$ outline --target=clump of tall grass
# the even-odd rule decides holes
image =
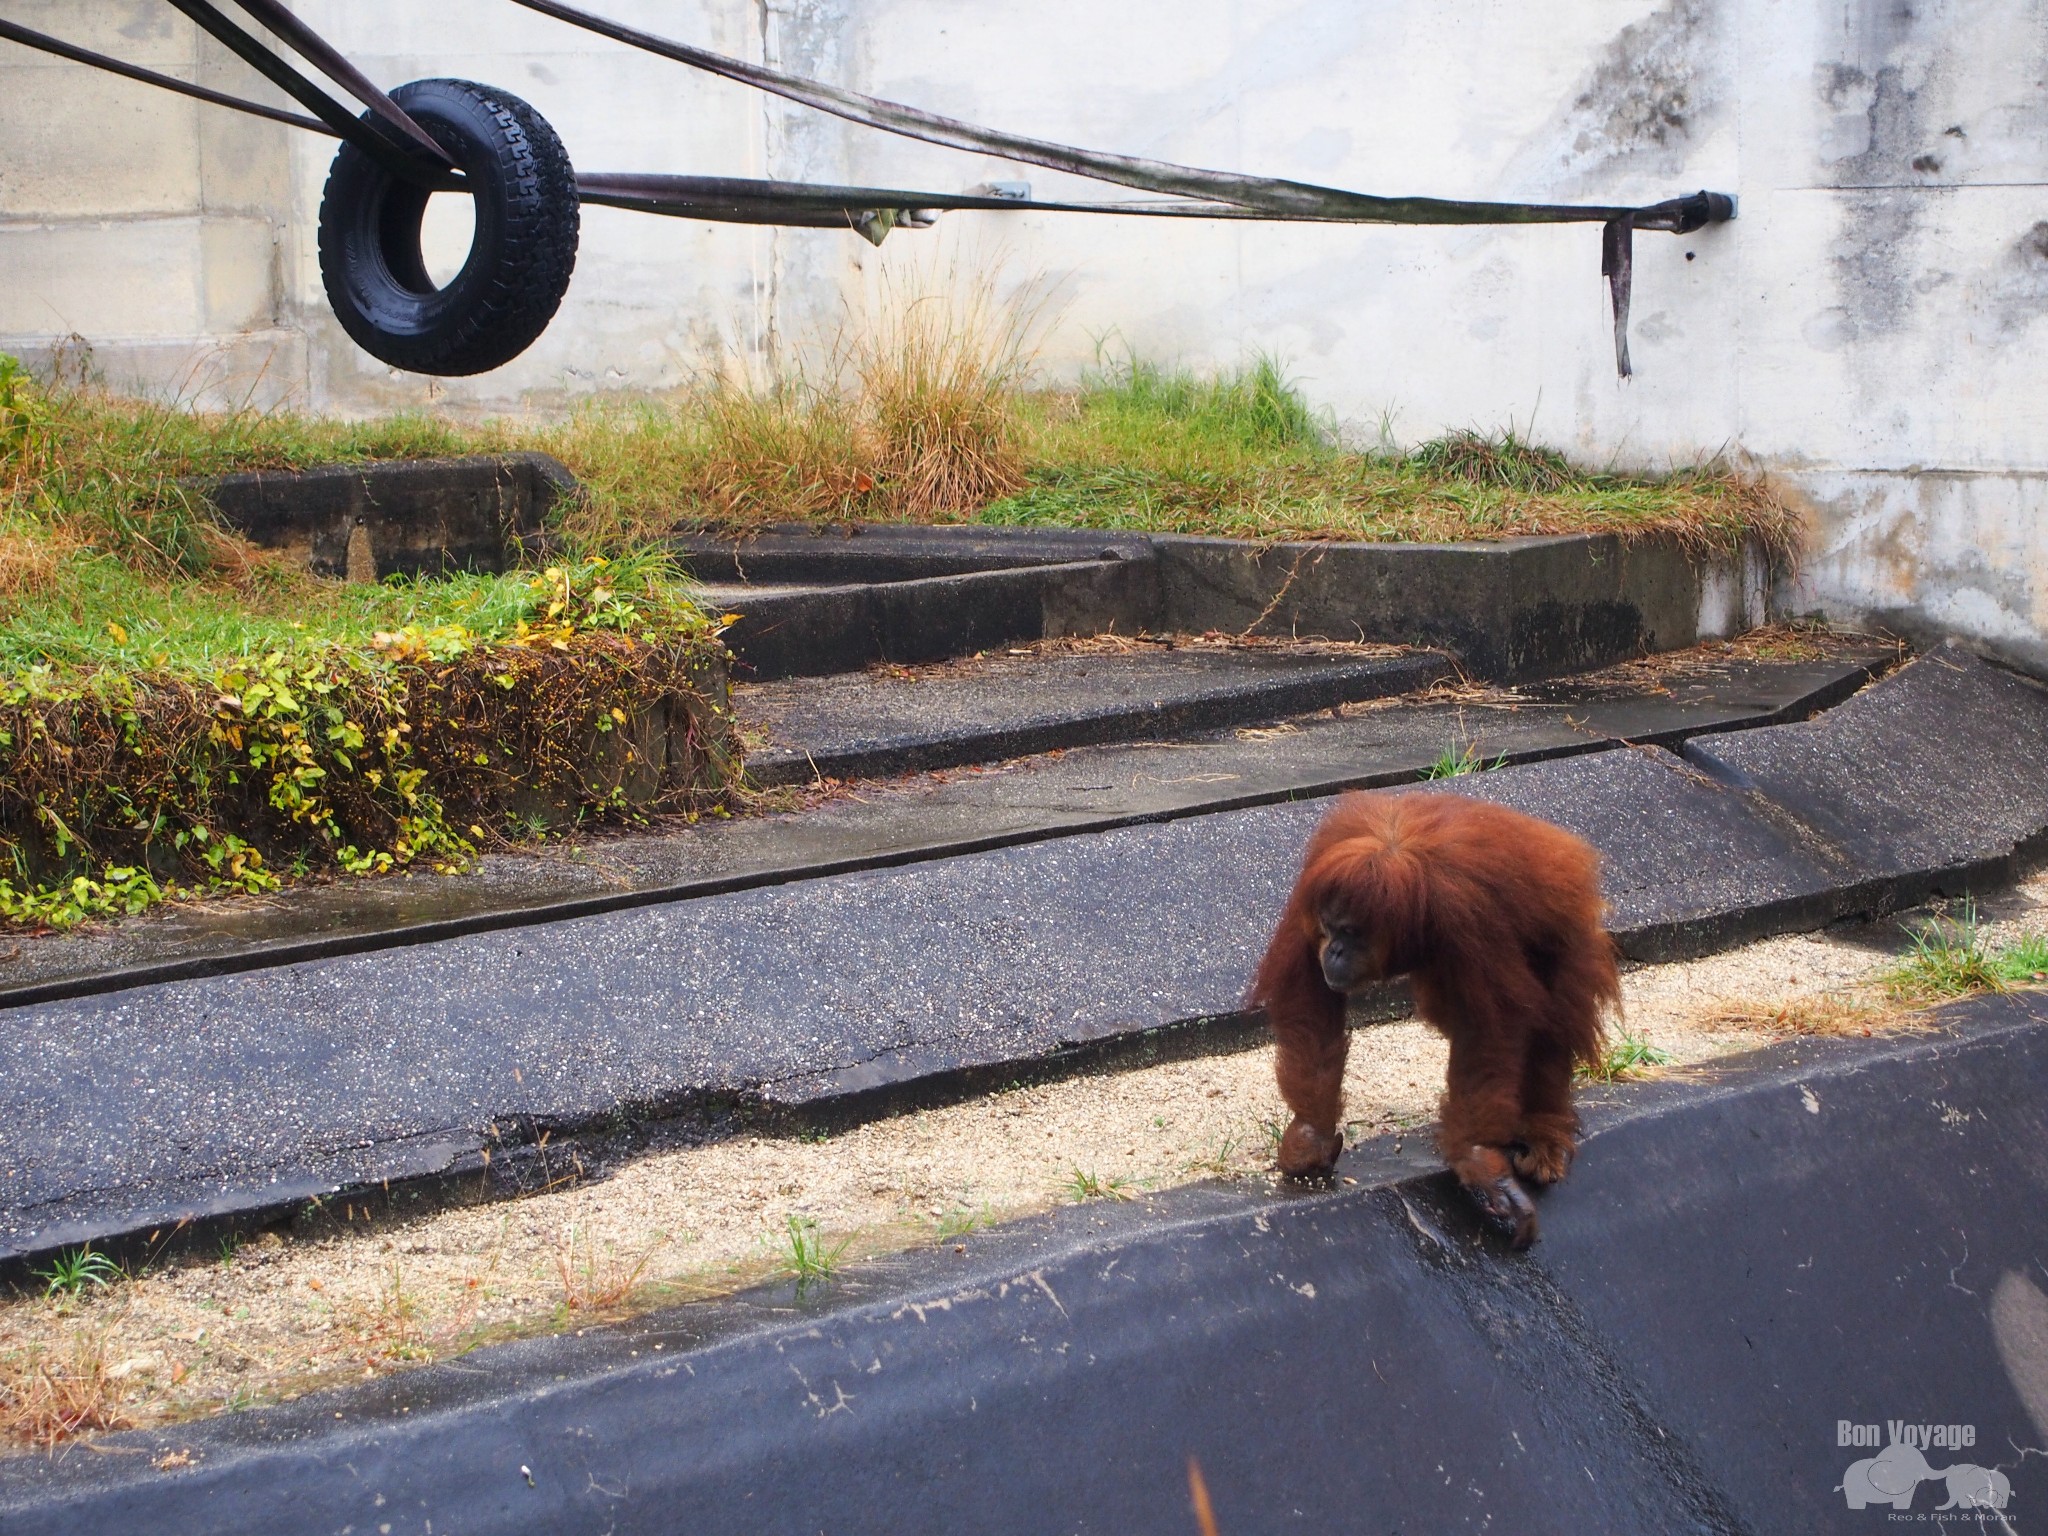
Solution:
[[[1418,445],[1406,455],[1408,465],[1429,475],[1484,486],[1551,494],[1584,487],[1587,478],[1575,470],[1560,452],[1526,443],[1511,428],[1492,437],[1469,430],[1460,430]]]
[[[986,281],[961,290],[933,286],[885,292],[870,319],[850,332],[848,357],[856,388],[854,411],[858,431],[865,434],[888,506],[895,515],[911,519],[958,517],[1024,484],[1017,405],[1030,368],[1024,313],[999,301]]]
[[[736,365],[661,402],[590,405],[560,426],[519,433],[519,445],[541,447],[561,458],[584,484],[584,500],[564,521],[568,534],[595,547],[664,535],[679,526],[744,527],[787,521],[955,521],[1024,485],[1021,411],[1029,376],[1028,313],[998,300],[988,284],[914,283],[884,290],[853,315],[814,361],[765,380]]]
[[[1926,1002],[1984,992],[2000,992],[2048,979],[2048,936],[2028,932],[2003,941],[1990,939],[1983,933],[1974,899],[1965,899],[1958,918],[1940,914],[1907,931],[1908,943],[1897,964],[1881,978],[1889,994],[1900,1000]]]

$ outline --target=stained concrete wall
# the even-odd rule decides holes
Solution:
[[[1364,6],[1331,0],[1038,0],[1031,5],[926,0],[607,0],[620,19],[965,118],[1094,146],[1400,193],[1634,202],[1708,186],[1741,195],[1740,220],[1687,238],[1639,237],[1633,383],[1613,377],[1593,228],[1425,230],[1094,220],[1048,214],[958,215],[873,251],[850,234],[699,226],[592,208],[564,314],[526,357],[480,380],[433,382],[395,375],[354,351],[324,311],[311,235],[330,144],[0,49],[0,347],[32,351],[73,330],[91,339],[103,368],[212,398],[239,389],[350,411],[430,402],[465,410],[547,409],[595,391],[670,388],[725,356],[773,365],[839,319],[843,301],[916,268],[998,269],[1005,287],[1049,295],[1046,366],[1076,372],[1103,339],[1153,358],[1213,366],[1272,350],[1359,434],[1413,442],[1449,427],[1515,425],[1595,463],[1654,466],[1728,449],[1754,454],[1812,507],[1812,547],[1785,605],[1969,635],[2029,664],[2048,666],[2048,53],[2048,0],[1576,0],[1567,6],[1454,0]],[[1039,198],[1103,188],[872,133],[587,37],[498,0],[300,0],[299,8],[382,82],[457,73],[524,94],[557,124],[579,166],[967,187],[985,179],[1030,179]],[[155,0],[34,0],[9,15],[212,83],[247,78]]]

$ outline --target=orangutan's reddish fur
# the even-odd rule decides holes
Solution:
[[[1450,1057],[1438,1145],[1455,1172],[1494,1214],[1513,1221],[1487,1197],[1496,1189],[1526,1217],[1521,1242],[1534,1236],[1534,1216],[1509,1169],[1542,1184],[1564,1177],[1576,1148],[1578,1123],[1570,1095],[1574,1061],[1598,1064],[1605,1009],[1620,1000],[1613,944],[1603,928],[1596,851],[1560,828],[1499,806],[1449,793],[1343,795],[1310,839],[1298,880],[1257,973],[1252,1000],[1265,1006],[1276,1041],[1279,1088],[1295,1119],[1281,1145],[1281,1169],[1296,1176],[1328,1172],[1340,1149],[1341,1084],[1349,1039],[1344,1023],[1345,997],[1326,982],[1322,963],[1323,921],[1335,913],[1368,937],[1369,979],[1406,976],[1421,1016],[1449,1039]]]

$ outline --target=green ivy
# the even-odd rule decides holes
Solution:
[[[193,676],[100,671],[74,676],[43,666],[0,681],[0,904],[0,919],[58,928],[208,891],[265,892],[283,880],[276,866],[364,875],[420,865],[452,872],[474,858],[487,817],[509,818],[539,795],[559,818],[616,817],[632,809],[622,786],[591,781],[593,750],[632,766],[638,746],[615,739],[637,712],[683,710],[689,721],[693,773],[670,801],[688,811],[718,801],[738,774],[722,692],[723,651],[714,621],[651,610],[607,587],[602,560],[532,573],[533,595],[509,642],[484,640],[459,624],[380,631],[366,650],[324,641],[239,659]]]

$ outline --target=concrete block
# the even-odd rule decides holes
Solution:
[[[78,332],[93,342],[207,336],[202,221],[195,217],[169,217],[139,221],[0,224],[0,269],[10,276],[0,287],[0,336],[47,340]]]
[[[784,524],[760,529],[737,541],[727,534],[685,533],[671,537],[670,544],[698,579],[720,582],[871,584],[961,574],[974,571],[1108,559],[1150,560],[1152,543],[1144,536],[1086,530],[949,527],[879,524],[826,528],[808,524]]]
[[[729,596],[749,618],[733,631],[732,641],[762,678],[865,664],[874,648],[842,638],[818,641],[815,658],[800,663],[783,654],[806,626],[858,627],[868,604],[895,605],[902,623],[914,612],[925,636],[915,644],[921,659],[979,649],[997,631],[975,592],[1024,590],[1017,580],[901,586],[912,574],[1068,559],[1075,562],[1058,582],[1041,583],[1048,604],[1035,622],[1020,612],[1003,621],[1010,639],[1109,629],[1236,633],[1405,644],[1450,650],[1473,676],[1525,680],[1688,645],[1703,634],[1745,626],[1764,617],[1763,561],[1753,550],[1696,556],[1669,538],[1560,537],[1461,545],[1257,543],[1177,535],[1105,535],[1094,531],[983,528],[861,529],[848,533],[774,529],[741,543],[693,534],[678,542],[699,575],[715,580],[836,583],[834,592]],[[949,643],[933,628],[948,601],[965,629]],[[884,583],[857,599],[845,583]]]
[[[80,66],[19,67],[0,71],[0,142],[8,147],[0,163],[0,219],[110,218],[198,213],[201,203],[198,114],[212,109],[183,97]],[[21,53],[14,43],[0,43],[11,61]]]
[[[367,537],[378,576],[440,574],[459,569],[502,570],[518,556],[520,543],[540,536],[547,510],[574,483],[560,464],[543,454],[530,453],[479,458],[329,466],[298,472],[256,471],[197,483],[230,526],[259,545],[289,552],[318,574],[339,579],[349,574],[349,547],[358,529]]]
[[[230,335],[273,327],[279,319],[278,246],[280,232],[266,220],[240,218],[226,219],[209,217],[201,227],[204,323],[209,333]]]
[[[170,217],[140,220],[74,221],[0,224],[0,266],[12,279],[0,288],[0,334],[32,349],[75,331],[99,350],[120,343],[179,341],[189,353],[276,326],[276,230],[262,220]],[[168,392],[183,398],[181,378],[168,378]]]
[[[1703,607],[1720,623],[1728,620],[1728,587],[1744,588],[1739,555],[1695,559],[1670,538],[1619,539],[1611,536],[1513,539],[1469,545],[1287,544],[1261,547],[1235,541],[1162,534],[1154,540],[1161,561],[1162,624],[1172,630],[1245,632],[1422,645],[1450,649],[1473,675],[1494,680],[1530,678],[1606,664],[1641,652],[1686,646],[1699,637]],[[1702,595],[1707,571],[1720,571],[1713,595]]]
[[[841,586],[730,598],[741,617],[725,634],[745,677],[753,680],[855,670],[877,660],[907,663],[940,660],[1000,645],[1058,634],[1106,630],[1111,619],[1148,603],[1154,574],[1148,561],[1098,560],[981,571],[871,585]]]
[[[229,110],[195,103],[202,204],[210,214],[252,216],[282,228],[290,224],[292,148],[296,140],[313,138],[295,129]],[[209,48],[198,72],[199,83],[233,94],[260,97],[261,87],[252,86],[247,66],[235,58],[221,59]]]

